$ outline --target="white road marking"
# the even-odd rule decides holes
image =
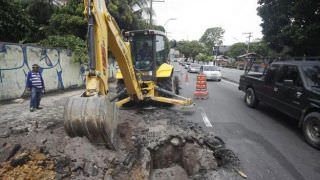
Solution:
[[[208,127],[213,127],[211,123],[210,122],[210,121],[205,112],[203,108],[204,107],[199,107],[198,109],[202,112],[200,112],[205,125]]]

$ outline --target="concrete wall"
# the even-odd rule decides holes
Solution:
[[[74,87],[83,85],[84,73],[84,67],[78,63],[74,63],[72,60],[72,53],[69,51],[58,49],[44,49],[40,47],[17,44],[1,43],[0,41],[0,100],[5,100],[19,98],[24,94],[26,81],[26,74],[30,71],[32,64],[37,64],[41,67],[43,76],[45,83],[46,90],[49,91]]]

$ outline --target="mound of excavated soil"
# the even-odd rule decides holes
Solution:
[[[211,132],[209,133],[203,130],[199,125],[185,121],[183,115],[172,110],[168,109],[142,110],[133,110],[121,110],[119,114],[119,121],[116,139],[116,151],[108,150],[104,146],[91,144],[86,138],[70,138],[66,136],[63,127],[63,121],[56,121],[54,125],[43,128],[37,124],[30,124],[28,130],[13,134],[2,138],[0,136],[0,179],[19,179],[19,177],[26,177],[30,179],[118,179],[157,179],[161,180],[180,179],[242,179],[234,170],[239,169],[239,161],[232,151],[228,150],[221,139],[217,137]]]

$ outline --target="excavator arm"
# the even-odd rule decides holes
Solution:
[[[107,73],[108,65],[108,49],[109,47],[118,63],[120,69],[123,73],[124,81],[126,88],[127,94],[129,94],[131,98],[136,98],[139,100],[144,100],[135,73],[133,66],[131,52],[130,43],[124,41],[120,32],[121,32],[114,19],[109,13],[104,0],[85,0],[85,12],[88,18],[89,22],[89,31],[88,35],[89,39],[89,50],[90,68],[90,72],[87,76],[86,89],[86,95],[89,96],[99,93],[101,95],[105,95],[108,91],[108,71]]]
[[[118,107],[130,101],[137,101],[152,100],[166,103],[182,105],[192,105],[192,100],[176,95],[157,86],[154,81],[145,82],[137,78],[133,64],[130,43],[123,40],[120,29],[115,21],[108,11],[104,0],[84,0],[85,8],[85,14],[88,19],[89,71],[86,76],[86,89],[82,96],[69,98],[65,106],[64,116],[65,122],[64,124],[67,134],[72,137],[79,136],[86,136],[91,142],[104,144],[108,147],[114,149],[114,136],[117,124],[117,113]],[[122,73],[123,79],[125,86],[124,92],[128,97],[117,102],[113,103],[116,98],[110,98],[108,86],[108,50],[111,50],[117,62]],[[156,91],[161,92],[182,99],[182,100],[173,99],[157,96]]]

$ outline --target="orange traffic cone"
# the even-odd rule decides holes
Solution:
[[[207,88],[207,84],[206,77],[205,75],[201,73],[202,74],[198,74],[197,77],[196,87],[196,91],[193,93],[195,98],[200,99],[208,99],[209,94]]]

